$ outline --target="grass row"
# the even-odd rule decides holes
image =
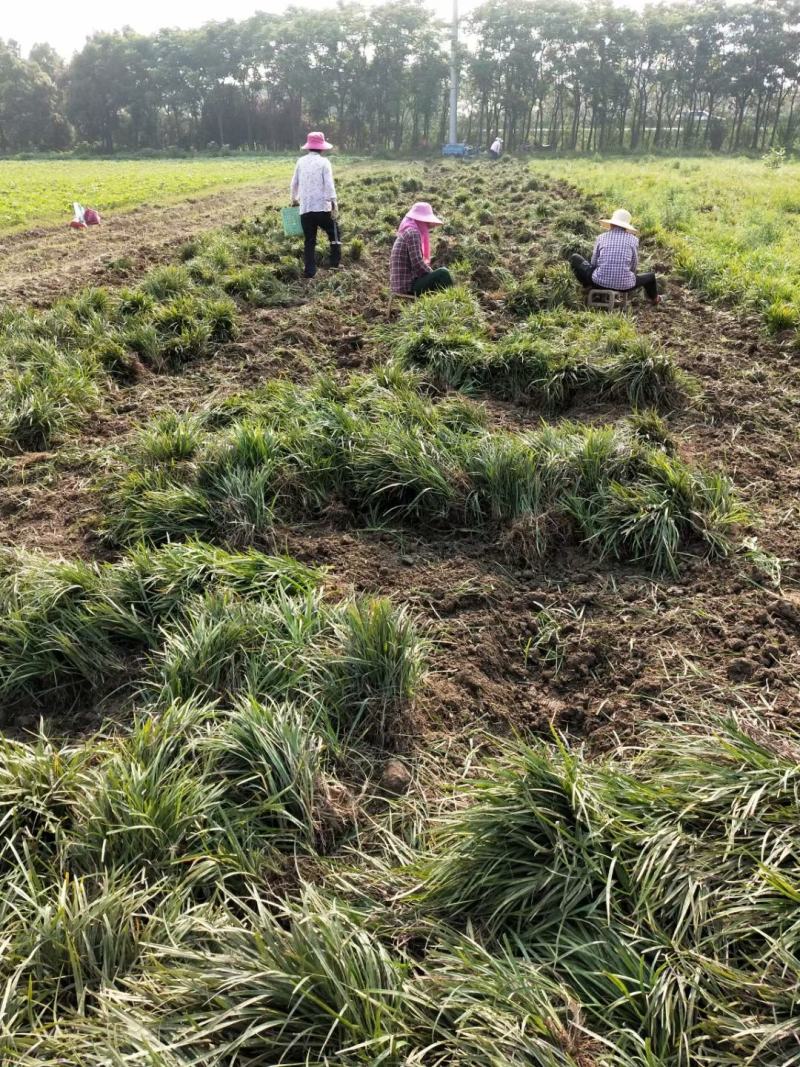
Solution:
[[[267,1063],[296,1067],[326,1063],[500,1067],[504,1065],[652,1067],[796,1063],[798,837],[800,738],[773,736],[755,720],[660,727],[641,749],[593,762],[557,743],[516,744],[476,776],[474,768],[457,782],[458,801],[430,814],[420,793],[385,805],[366,791],[345,813],[331,801],[343,754],[309,706],[250,699],[222,707],[196,700],[141,714],[129,736],[60,748],[48,742],[0,744],[0,908],[2,916],[0,1047],[7,1063],[90,1067],[142,1063],[166,1067]]]
[[[269,538],[274,523],[319,516],[334,508],[348,512],[357,521],[373,523],[400,522],[487,531],[499,530],[513,550],[528,559],[544,556],[558,540],[575,540],[601,556],[636,561],[657,570],[676,571],[681,553],[692,550],[724,555],[730,527],[744,517],[725,477],[700,473],[622,427],[589,427],[567,423],[523,433],[487,429],[483,410],[460,397],[434,403],[421,396],[418,379],[396,369],[355,378],[342,385],[323,378],[309,387],[275,381],[248,397],[235,398],[200,415],[167,415],[153,422],[112,461],[104,495],[107,536],[121,545],[196,536],[241,545]]]
[[[382,333],[394,361],[403,368],[423,368],[437,386],[470,392],[481,390],[499,398],[528,403],[552,412],[564,410],[577,400],[619,400],[635,407],[669,407],[689,391],[689,382],[657,344],[638,335],[632,322],[622,314],[602,315],[559,307],[530,314],[524,325],[508,332],[497,342],[488,341],[485,319],[471,294],[458,288],[432,295],[405,309],[399,320]]]
[[[290,559],[267,557],[255,552],[232,554],[206,544],[195,542],[152,549],[140,545],[117,563],[91,564],[64,562],[7,552],[0,565],[0,702],[9,704],[29,696],[64,702],[82,691],[95,691],[127,675],[140,678],[136,684],[160,701],[199,699],[227,702],[239,697],[317,701],[329,719],[348,731],[364,718],[370,730],[382,731],[386,714],[413,694],[422,671],[422,644],[405,612],[380,599],[327,603],[320,589],[321,576]]]

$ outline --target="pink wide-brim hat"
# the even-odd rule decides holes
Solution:
[[[426,202],[416,202],[407,213],[407,217],[419,222],[427,223],[431,225],[439,225],[443,224],[443,220],[436,216],[432,209],[430,204]]]
[[[302,146],[301,150],[330,150],[334,147],[325,138],[322,132],[317,131],[311,132],[307,135],[306,143]]]

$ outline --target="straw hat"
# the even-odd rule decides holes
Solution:
[[[306,143],[301,148],[301,150],[310,150],[323,151],[332,149],[333,145],[326,140],[322,132],[317,131],[308,133]]]
[[[616,226],[624,229],[632,233],[637,233],[636,229],[631,223],[631,213],[624,209],[616,209],[610,219],[600,219],[601,224],[607,227]]]
[[[436,216],[432,209],[430,204],[426,202],[416,202],[408,212],[406,217],[414,220],[432,225],[439,225],[443,224],[443,220]]]

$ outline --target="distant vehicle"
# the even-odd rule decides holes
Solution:
[[[466,158],[472,157],[476,155],[479,150],[465,143],[454,143],[442,145],[442,155],[447,157]]]
[[[688,120],[697,121],[705,121],[709,119],[709,113],[704,110],[696,110],[688,113],[687,118]]]

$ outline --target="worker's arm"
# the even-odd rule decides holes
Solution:
[[[597,266],[599,261],[600,243],[600,238],[598,237],[595,243],[590,263],[593,268]]]
[[[299,173],[299,161],[295,168],[290,188],[290,194],[293,206],[299,204],[299,190],[300,186]]]
[[[421,239],[419,232],[415,229],[408,230],[408,249],[412,269],[415,278],[427,273],[431,272],[432,268],[426,263],[423,257]]]
[[[632,245],[631,258],[631,272],[636,273],[638,266],[638,239],[635,239]]]

